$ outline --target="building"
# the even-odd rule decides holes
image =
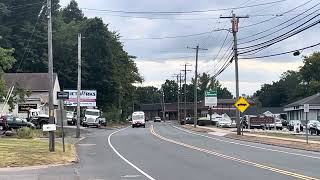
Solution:
[[[27,112],[29,108],[36,109],[41,109],[42,113],[48,114],[49,108],[48,104],[49,94],[48,88],[49,84],[48,85],[49,79],[47,73],[7,73],[2,77],[8,90],[13,84],[17,87],[29,92],[30,96],[26,97],[24,102],[19,103],[15,104],[15,107],[12,112],[9,112],[9,108],[7,104],[4,108],[4,103],[1,103],[0,105],[1,111],[3,108],[3,113],[12,113],[13,115],[17,115],[21,117],[27,117]],[[57,74],[54,72],[54,86],[53,93],[54,95],[53,100],[56,109],[58,106],[58,101],[56,95],[59,90],[60,92],[60,86]]]
[[[318,93],[316,94],[308,97],[297,101],[287,105],[284,107],[284,111],[287,113],[288,120],[300,120],[305,121],[306,119],[306,113],[304,113],[304,104],[309,104],[309,112],[307,116],[308,116],[308,120],[320,120],[320,93]]]
[[[163,117],[163,108],[165,109],[166,117],[167,120],[176,120],[177,118],[177,114],[178,110],[177,103],[167,103],[163,104],[159,103],[154,103],[156,104],[142,104],[140,108],[140,110],[145,112],[146,116],[148,119],[152,119],[153,117],[158,116]],[[212,113],[224,114],[224,113],[228,114],[231,118],[235,117],[236,109],[234,105],[236,101],[235,99],[218,99],[218,106],[213,108],[212,109]],[[198,117],[203,117],[207,116],[208,113],[209,115],[209,107],[204,106],[204,101],[200,101],[199,103],[198,101],[198,106],[197,114],[198,112]],[[194,116],[194,103],[190,102],[186,102],[186,111],[187,117]],[[184,104],[182,101],[180,104],[180,109],[181,117],[184,117]],[[251,99],[247,101],[252,105],[254,105],[254,103]]]

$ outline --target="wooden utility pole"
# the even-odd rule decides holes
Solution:
[[[235,13],[232,13],[232,16],[222,16],[219,18],[231,18],[232,26],[232,30],[234,41],[233,52],[234,50],[234,56],[233,58],[235,62],[235,72],[236,90],[236,100],[240,99],[239,98],[239,82],[238,65],[238,55],[237,40],[237,36],[239,20],[241,18],[250,18],[247,16],[236,16]],[[240,118],[240,111],[238,110],[236,110],[236,121],[237,131],[237,135],[241,135]]]
[[[207,50],[209,49],[204,49],[199,47],[199,45],[198,45],[194,48],[189,48],[192,49],[196,50],[196,58],[195,71],[195,75],[194,90],[194,127],[198,126],[197,125],[197,88],[198,82],[197,84],[198,78],[198,58],[199,50]]]

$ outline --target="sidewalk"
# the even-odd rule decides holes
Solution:
[[[306,141],[302,139],[297,139],[289,138],[279,137],[271,136],[256,134],[248,133],[244,133],[245,136],[258,137],[263,138],[267,138],[281,140],[297,142],[300,142],[305,143]],[[211,126],[212,127],[198,126],[196,127],[200,128],[210,130],[218,133],[222,135],[223,133],[224,135],[231,134],[236,134],[236,132],[232,132],[232,131],[215,127]],[[309,140],[309,143],[320,144],[320,141],[317,141]],[[214,133],[208,133],[214,135],[216,134]]]

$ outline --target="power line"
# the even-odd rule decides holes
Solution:
[[[246,53],[255,51],[260,49],[265,48],[282,41],[289,38],[306,30],[320,23],[320,20],[318,20],[315,22],[305,27],[298,30],[296,29],[303,26],[318,16],[320,16],[320,14],[318,14],[299,26],[277,37],[270,40],[266,41],[265,42],[250,46],[239,48],[240,49],[248,49],[253,48],[255,49],[252,49],[244,52],[238,53],[240,54],[244,54]],[[263,45],[265,44],[268,44],[264,46]],[[262,46],[263,47],[260,47],[258,46]],[[260,48],[255,48],[256,47],[258,47]]]
[[[263,33],[267,32],[283,25],[293,20],[309,11],[319,5],[320,3],[317,4],[309,9],[286,21],[279,24],[275,26],[260,32],[244,38],[240,38],[243,40],[244,39],[250,38]],[[320,10],[320,9],[318,9],[313,12],[298,20],[278,30],[263,36],[252,40],[240,43],[239,44],[239,45],[248,43],[264,38],[269,36],[275,33],[279,32],[284,29],[293,25],[311,15]]]
[[[81,9],[93,11],[99,11],[113,13],[117,13],[136,14],[158,14],[158,15],[162,14],[168,15],[183,14],[202,13],[209,12],[222,11],[233,10],[249,8],[255,7],[268,5],[286,1],[288,0],[278,0],[276,1],[269,2],[267,3],[263,3],[251,5],[236,7],[225,8],[221,8],[205,10],[201,10],[183,11],[130,11],[116,10],[104,9],[86,8],[81,8]]]
[[[251,57],[245,57],[239,59],[255,59],[264,58],[278,56],[288,54],[295,52],[300,51],[311,48],[315,47],[320,45],[320,43],[319,43],[306,47],[290,51],[288,51],[280,53],[273,54],[261,56]]]
[[[272,20],[282,16],[284,14],[286,14],[295,10],[311,2],[312,1],[314,0],[310,0],[305,3],[295,7],[295,8],[289,10],[283,13],[282,13],[278,16],[273,17],[259,22],[252,24],[240,27],[241,29],[250,27],[258,25]]]
[[[134,40],[158,40],[167,39],[182,38],[189,37],[200,36],[212,33],[214,31],[208,31],[206,32],[198,33],[186,35],[169,36],[161,37],[154,37],[138,38],[124,38],[121,40],[127,40],[125,41]]]

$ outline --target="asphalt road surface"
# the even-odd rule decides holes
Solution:
[[[151,123],[145,128],[133,128],[129,127],[124,129],[113,131],[92,129],[87,138],[78,143],[77,147],[80,160],[78,164],[74,165],[34,170],[28,170],[16,172],[0,172],[0,180],[30,179],[49,180],[53,179],[70,180],[74,179],[93,180],[113,180],[123,179],[134,180],[138,179],[189,180],[207,179],[228,180],[257,179],[261,180],[280,179],[303,179],[307,180],[316,179],[320,179],[320,153],[297,150],[253,143],[242,142],[205,134],[192,133],[170,123],[165,123]]]

